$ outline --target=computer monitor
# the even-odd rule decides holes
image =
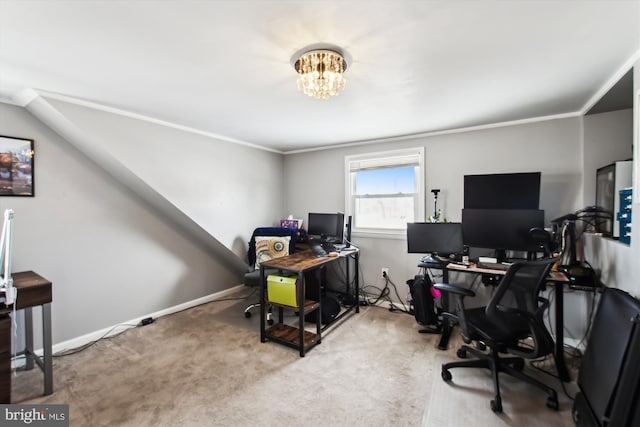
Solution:
[[[344,221],[344,213],[309,213],[308,217],[307,230],[309,237],[318,239],[334,243],[342,243],[343,239]]]
[[[544,210],[514,209],[462,209],[462,218],[463,240],[465,245],[477,248],[487,248],[502,251],[510,250],[523,251],[538,251],[538,245],[531,237],[529,230],[534,227],[544,228]]]
[[[426,223],[407,223],[407,248],[409,253],[435,254],[439,256],[446,257],[452,254],[462,253],[464,248],[463,242],[462,223]]]
[[[464,209],[538,209],[539,205],[541,176],[541,172],[525,172],[521,173],[488,174],[480,175],[464,175]]]

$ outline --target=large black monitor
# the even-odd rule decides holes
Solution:
[[[464,175],[464,209],[539,209],[541,172],[526,172],[522,173],[488,174],[482,175]]]
[[[407,223],[407,243],[408,253],[436,254],[440,256],[449,256],[449,255],[463,252],[464,247],[463,242],[462,223],[426,223]]]
[[[464,244],[476,248],[487,248],[499,250],[534,251],[538,250],[538,245],[530,235],[529,230],[534,227],[544,228],[544,211],[535,209],[462,209],[462,223]]]
[[[312,238],[316,238],[325,241],[336,243],[342,243],[343,239],[344,221],[344,213],[308,213],[307,233]]]

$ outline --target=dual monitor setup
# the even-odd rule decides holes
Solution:
[[[436,254],[441,257],[462,253],[465,246],[476,248],[493,249],[499,262],[504,261],[507,250],[533,252],[539,251],[539,244],[531,238],[530,229],[544,227],[544,211],[539,209],[540,180],[541,172],[519,173],[480,175],[465,175],[464,180],[464,205],[461,223],[408,223],[407,228],[408,253]]]

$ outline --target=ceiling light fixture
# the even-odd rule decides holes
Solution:
[[[342,54],[334,50],[322,49],[316,49],[307,51],[301,54],[295,62],[294,67],[299,75],[297,82],[298,89],[309,96],[318,99],[325,99],[337,95],[344,89],[346,80],[342,75],[348,66]]]

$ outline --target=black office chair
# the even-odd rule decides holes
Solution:
[[[575,398],[572,410],[573,419],[577,427],[628,427],[640,425],[640,407],[638,403],[640,396],[640,370],[636,367],[640,356],[640,301],[621,289],[605,288],[602,294],[586,347],[577,380],[579,391]]]
[[[499,283],[492,297],[486,307],[464,309],[464,298],[475,296],[474,291],[451,284],[434,284],[434,287],[444,292],[448,292],[455,308],[455,313],[444,313],[443,316],[458,323],[461,329],[463,340],[467,345],[476,341],[478,348],[463,345],[457,352],[458,358],[466,358],[470,352],[476,359],[442,364],[442,379],[447,382],[452,380],[450,369],[460,367],[482,367],[492,371],[495,395],[490,405],[493,412],[502,412],[502,404],[498,376],[501,371],[529,383],[548,393],[547,406],[553,409],[558,409],[557,393],[554,389],[522,372],[524,368],[524,359],[532,359],[553,354],[554,342],[543,322],[543,316],[550,303],[539,295],[554,259],[542,259],[533,261],[521,261],[513,263]],[[516,357],[500,357],[501,353],[511,354]]]
[[[266,259],[270,259],[294,253],[296,241],[297,233],[295,229],[283,227],[260,227],[255,229],[250,240],[247,255],[249,264],[249,268],[244,277],[244,285],[250,287],[257,288],[261,285],[260,278],[259,261]],[[260,307],[260,300],[244,308],[244,313],[246,318],[251,318],[251,310]],[[265,277],[271,274],[276,274],[278,270],[272,269],[265,269]],[[270,307],[267,315],[269,324],[274,323],[271,319],[271,309]],[[288,246],[285,239],[288,238]]]

